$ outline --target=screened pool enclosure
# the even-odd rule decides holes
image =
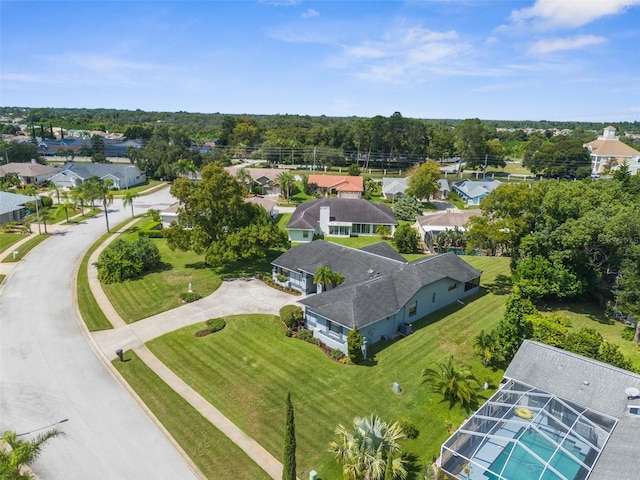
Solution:
[[[456,478],[474,480],[586,480],[618,420],[514,380],[509,380],[443,444],[441,454],[441,468]]]

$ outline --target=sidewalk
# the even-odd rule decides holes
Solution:
[[[127,325],[115,311],[104,293],[100,283],[97,278],[97,269],[90,265],[88,274],[90,288],[98,304],[114,327],[110,330],[91,332],[91,337],[110,365],[110,361],[116,358],[116,349],[133,349],[141,360],[194,408],[240,448],[268,474],[275,480],[280,480],[282,476],[282,463],[234,424],[205,399],[170,370],[145,347],[145,342],[185,326],[201,322],[211,318],[247,313],[261,313],[277,315],[281,307],[288,303],[292,303],[298,298],[271,288],[258,280],[240,280],[226,281],[212,294],[202,299]],[[117,237],[115,235],[93,252],[91,263],[108,243]]]

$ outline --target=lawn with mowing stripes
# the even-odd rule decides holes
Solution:
[[[18,253],[14,258],[13,254],[6,257],[1,261],[4,263],[18,262],[33,249],[38,246],[38,245],[50,237],[48,234],[40,234],[34,236],[27,241],[18,248]]]
[[[0,233],[0,253],[5,251],[7,249],[12,245],[29,236],[25,234],[11,233]]]
[[[291,392],[295,410],[299,477],[314,468],[325,479],[341,478],[341,468],[327,451],[327,443],[334,439],[334,429],[337,423],[349,425],[354,417],[376,413],[389,422],[406,418],[415,424],[421,432],[417,439],[404,441],[405,451],[413,455],[415,476],[425,460],[431,462],[432,456],[438,454],[440,444],[449,435],[444,425],[449,421],[457,427],[468,414],[458,406],[451,408],[437,395],[430,394],[421,382],[421,370],[453,355],[455,360],[469,363],[482,382],[489,376],[495,386],[503,374],[482,367],[472,348],[473,338],[482,329],[489,330],[495,326],[504,312],[504,302],[509,289],[509,258],[465,257],[475,267],[483,270],[483,287],[480,293],[465,300],[464,305],[456,303],[413,324],[416,333],[400,341],[372,347],[373,360],[366,366],[346,366],[331,361],[315,346],[285,336],[278,318],[265,315],[241,315],[228,318],[226,328],[217,334],[195,339],[194,334],[202,325],[187,327],[149,342],[148,346],[159,358],[235,423],[277,457],[281,456],[284,427],[284,404],[287,392]],[[399,395],[392,392],[393,382],[398,382],[404,391]]]
[[[126,351],[125,356],[130,361],[122,362],[114,360],[113,365],[142,399],[147,406],[207,478],[219,480],[252,479],[267,479],[271,478],[240,449],[168,386],[131,351]]]

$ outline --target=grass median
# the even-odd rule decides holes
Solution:
[[[116,360],[112,363],[152,412],[207,478],[219,480],[267,479],[271,478],[238,447],[168,386],[131,351],[127,351],[125,355],[129,361],[123,362]]]
[[[31,250],[35,248],[41,243],[51,236],[47,234],[40,234],[34,236],[20,246],[17,250],[18,253],[15,256],[12,254],[9,255],[2,260],[3,263],[17,262],[23,259]]]

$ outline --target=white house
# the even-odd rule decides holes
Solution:
[[[119,164],[91,163],[80,163],[68,162],[60,168],[59,172],[49,179],[59,187],[64,188],[71,188],[81,184],[90,178],[95,176],[103,180],[111,180],[113,189],[122,189],[141,184],[146,182],[146,175],[133,165]]]
[[[18,162],[12,162],[0,166],[0,178],[10,173],[15,174],[23,185],[39,185],[48,180],[57,173],[59,170],[53,167],[37,163],[34,159],[30,162],[26,162],[22,163]]]
[[[348,237],[354,235],[377,235],[377,229],[381,226],[388,227],[390,234],[394,233],[397,222],[391,208],[383,204],[373,203],[363,199],[327,197],[302,204],[297,207],[286,227],[291,241],[298,242],[309,242],[313,240],[314,235],[320,235],[342,237]]]
[[[629,167],[631,174],[636,174],[640,168],[640,152],[630,146],[619,140],[619,136],[615,136],[615,127],[609,126],[604,129],[604,133],[595,140],[584,145],[589,150],[592,161],[592,174],[600,174],[606,167],[615,168],[626,162]]]

